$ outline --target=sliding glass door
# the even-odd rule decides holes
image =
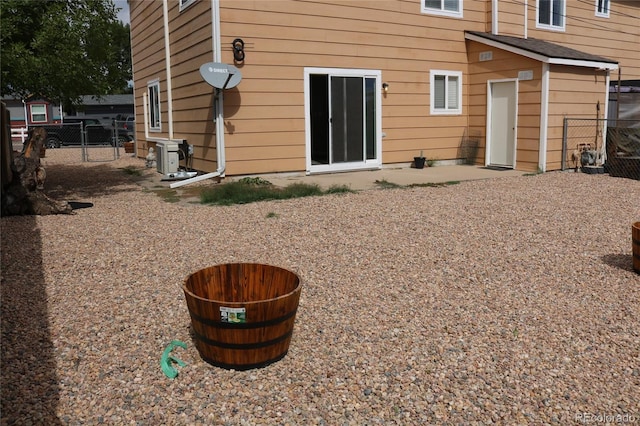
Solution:
[[[380,137],[379,133],[380,105],[377,91],[379,76],[353,71],[346,74],[343,69],[341,73],[314,73],[310,72],[306,75],[308,99],[307,106],[308,152],[310,156],[308,163],[311,172],[320,171],[346,170],[376,167],[380,166]]]

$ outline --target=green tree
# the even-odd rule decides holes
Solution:
[[[3,96],[8,95],[24,98],[31,96],[40,96],[70,107],[77,104],[83,95],[100,95],[124,93],[128,92],[128,81],[132,79],[129,27],[117,20],[115,7],[111,0],[0,0],[0,91]]]

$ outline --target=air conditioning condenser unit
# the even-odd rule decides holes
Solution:
[[[158,141],[156,144],[156,149],[157,171],[164,175],[174,174],[178,172],[179,162],[179,144],[172,141]]]

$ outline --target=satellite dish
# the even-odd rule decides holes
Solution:
[[[222,90],[235,87],[240,83],[242,76],[239,69],[232,65],[221,63],[212,62],[203,64],[200,68],[200,72],[203,78],[209,85]]]

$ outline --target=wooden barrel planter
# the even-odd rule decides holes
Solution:
[[[232,263],[213,266],[198,271],[186,277],[183,287],[190,315],[194,341],[200,355],[203,360],[215,366],[229,369],[244,370],[263,367],[281,359],[287,354],[291,338],[301,290],[301,281],[297,275],[285,269],[268,265],[248,263]]]
[[[633,264],[633,268],[636,272],[640,274],[640,222],[635,222],[632,226],[632,244]]]

